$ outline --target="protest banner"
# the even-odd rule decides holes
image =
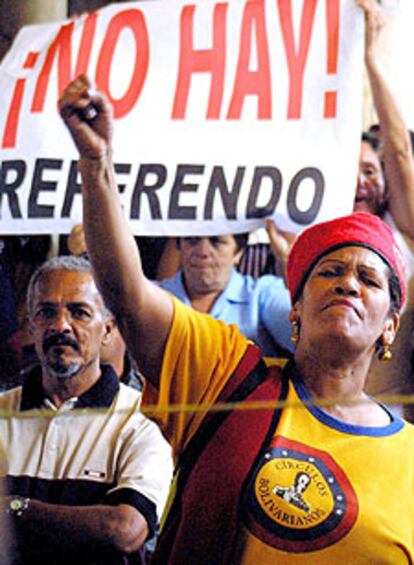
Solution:
[[[280,227],[300,231],[304,226],[350,212],[354,196],[361,125],[363,58],[363,14],[353,1],[345,0],[152,0],[115,4],[73,20],[25,27],[20,31],[0,67],[0,233],[67,233],[81,218],[80,180],[76,168],[77,152],[57,112],[57,100],[65,85],[80,73],[86,73],[113,103],[115,121],[114,161],[125,214],[135,234],[186,235],[245,232],[263,225],[265,216],[273,216]]]

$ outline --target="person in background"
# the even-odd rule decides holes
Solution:
[[[113,317],[106,308],[94,282],[89,261],[82,257],[60,256],[45,262],[34,274],[28,288],[28,310],[31,329],[39,362],[25,377],[23,386],[12,389],[0,395],[0,445],[6,445],[7,473],[0,478],[1,495],[0,503],[12,520],[14,553],[12,561],[23,565],[27,563],[92,564],[140,563],[140,550],[155,533],[169,489],[172,472],[171,449],[155,424],[143,416],[140,410],[141,397],[138,392],[122,384],[110,365],[100,365],[100,350],[110,337],[114,327]],[[46,413],[36,414],[37,409]]]
[[[257,344],[266,356],[277,357],[292,351],[291,328],[288,318],[291,307],[290,299],[283,278],[270,275],[263,276],[255,280],[251,277],[237,272],[236,268],[246,244],[247,236],[243,234],[203,237],[183,237],[178,239],[178,245],[181,269],[173,276],[159,282],[160,286],[200,312],[206,313],[229,324],[235,323],[242,333]]]
[[[246,243],[247,236],[243,234],[207,237],[185,237],[176,239],[176,244],[168,250],[169,261],[165,253],[162,264],[179,264],[181,268],[172,276],[159,281],[158,284],[198,311],[208,313],[217,319],[237,324],[242,333],[259,345],[266,356],[277,357],[293,351],[290,335],[291,329],[288,316],[291,307],[289,295],[282,277],[263,276],[256,280],[249,276],[242,275],[235,270]],[[125,365],[131,368],[133,372],[122,370],[121,355],[125,348],[120,335],[114,334],[113,338],[101,353],[114,368],[118,367],[118,374],[128,373],[130,381],[140,383],[139,375],[130,359],[126,359]],[[86,254],[85,236],[81,225],[74,227],[68,239],[69,250],[76,254]],[[274,319],[278,319],[278,325],[274,324]],[[175,243],[172,237],[168,242]],[[178,261],[174,258],[178,255]]]
[[[414,349],[413,331],[414,307],[414,231],[412,227],[408,230],[404,228],[404,219],[399,212],[398,206],[393,214],[390,203],[395,201],[407,203],[406,213],[410,214],[409,194],[414,194],[414,167],[410,177],[408,162],[406,166],[407,172],[403,177],[403,181],[397,181],[394,173],[394,184],[389,184],[384,175],[383,166],[381,159],[387,147],[387,153],[397,152],[396,148],[392,149],[386,144],[382,150],[379,140],[370,133],[364,133],[362,140],[360,171],[357,190],[355,208],[364,210],[368,210],[381,216],[392,229],[404,257],[405,261],[408,284],[408,295],[406,304],[401,314],[400,329],[392,350],[392,358],[387,367],[383,367],[375,359],[367,384],[367,391],[374,395],[398,395],[414,393],[413,372],[413,362],[412,358]],[[408,404],[399,408],[410,421],[414,421],[414,412],[412,407]],[[397,182],[402,182],[406,189],[406,196],[402,195],[392,188]],[[389,161],[388,171],[399,167],[394,155]],[[412,160],[410,155],[406,161]],[[414,207],[412,220],[414,223]]]
[[[355,210],[367,210],[382,217],[391,228],[403,254],[406,267],[408,284],[407,303],[401,315],[400,329],[392,350],[392,359],[386,368],[375,359],[367,385],[367,390],[370,394],[401,395],[414,393],[413,367],[414,333],[414,163],[410,133],[406,125],[394,96],[385,79],[380,63],[379,49],[384,22],[380,12],[372,10],[372,15],[368,11],[365,59],[375,106],[378,114],[381,137],[380,145],[376,143],[372,134],[367,133],[362,137],[360,171],[358,179],[355,203]],[[414,423],[414,409],[408,404],[403,407],[404,415]]]
[[[110,365],[113,369],[122,383],[126,385],[130,386],[140,392],[143,387],[143,378],[138,369],[136,364],[127,350],[125,343],[117,326],[114,320],[114,327],[108,340],[101,346],[100,353],[100,360],[103,365]]]

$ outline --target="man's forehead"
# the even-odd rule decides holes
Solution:
[[[97,289],[91,273],[87,272],[59,269],[49,271],[45,271],[36,282],[34,293],[34,297],[35,301],[59,301],[63,300],[69,302],[103,302]]]

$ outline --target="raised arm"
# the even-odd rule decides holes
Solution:
[[[82,179],[83,207],[83,221],[88,252],[91,259],[97,284],[108,306],[115,316],[127,346],[146,378],[157,385],[165,345],[171,324],[173,312],[172,300],[169,295],[146,279],[143,273],[138,250],[122,211],[112,163],[112,113],[110,104],[103,95],[91,92],[91,85],[86,76],[80,76],[66,88],[59,102],[60,113],[80,154],[79,169]]]
[[[385,19],[376,0],[357,0],[357,3],[365,10],[366,30],[365,61],[373,96],[374,103],[379,119],[383,149],[383,158],[389,193],[388,198],[388,208],[399,230],[408,236],[414,239],[414,161],[409,133],[396,100],[387,82],[381,69],[379,50],[381,39],[381,34],[384,27]]]

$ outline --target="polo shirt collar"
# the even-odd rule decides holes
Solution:
[[[222,294],[225,295],[226,299],[234,303],[244,303],[249,302],[250,296],[248,291],[246,285],[245,277],[234,268],[233,267],[230,278],[227,285]]]
[[[119,389],[119,379],[110,365],[103,365],[101,368],[101,376],[93,386],[77,398],[74,408],[106,408],[110,407]],[[42,374],[40,365],[36,365],[26,376],[22,388],[22,393],[20,407],[21,411],[43,408],[44,404],[45,396],[42,384]]]

